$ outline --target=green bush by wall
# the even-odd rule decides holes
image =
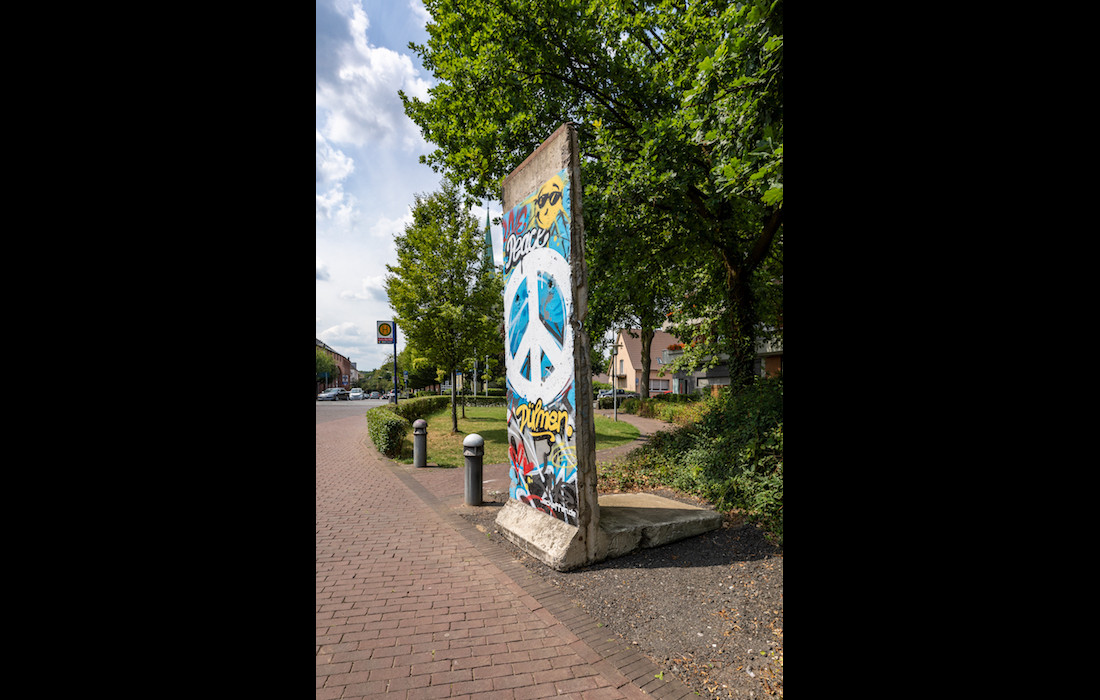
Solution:
[[[653,434],[646,445],[633,451],[623,463],[599,467],[599,481],[623,489],[664,485],[703,497],[721,511],[740,509],[756,520],[782,544],[783,538],[783,381],[781,376],[761,380],[740,391],[723,390],[718,396],[703,398],[702,403],[684,408],[700,409],[699,417],[686,426]],[[650,399],[649,406],[660,405]]]
[[[384,455],[388,457],[395,457],[399,455],[402,447],[403,440],[411,428],[411,422],[405,418],[396,414],[391,405],[377,407],[367,411],[366,416],[368,427],[368,433],[376,448]]]
[[[432,395],[414,399],[400,400],[396,405],[392,404],[377,407],[367,411],[368,433],[376,448],[387,457],[399,456],[403,440],[409,434],[413,422],[450,406],[450,396]],[[507,400],[505,396],[473,397],[467,395],[464,399],[466,406],[492,406],[505,405]],[[458,398],[457,408],[460,412],[462,399]]]

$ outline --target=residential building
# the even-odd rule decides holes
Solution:
[[[673,393],[684,393],[705,392],[716,386],[728,386],[730,382],[728,364],[728,355],[721,353],[718,357],[719,362],[713,368],[692,372],[683,372],[673,375],[672,388]],[[773,376],[781,372],[783,368],[783,349],[781,341],[766,341],[758,338],[755,345],[756,355],[754,360],[753,373],[762,377]],[[682,348],[673,348],[663,350],[663,364],[668,365],[683,354]]]
[[[637,329],[619,330],[613,350],[613,362],[609,372],[614,388],[632,392],[641,392],[642,360],[641,355],[642,345],[641,332]],[[671,390],[673,377],[663,370],[666,363],[661,351],[680,342],[673,336],[661,330],[655,330],[650,350],[651,360],[649,376],[649,393]]]
[[[316,347],[331,355],[337,366],[336,376],[317,381],[318,394],[328,388],[339,387],[347,389],[355,385],[357,378],[353,381],[354,364],[349,359],[318,339],[316,339]]]
[[[651,359],[649,393],[668,390],[674,393],[692,393],[706,391],[715,386],[728,386],[730,382],[727,355],[718,355],[719,362],[713,368],[691,372],[673,373],[666,371],[666,367],[683,354],[681,342],[674,336],[662,330],[655,330],[650,351]],[[631,329],[618,332],[614,349],[613,365],[609,368],[613,385],[626,391],[640,392],[642,371],[640,329]],[[781,341],[767,342],[758,339],[756,346],[756,358],[754,364],[754,373],[764,376],[773,376],[782,371],[783,351]]]

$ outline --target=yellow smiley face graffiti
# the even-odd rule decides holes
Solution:
[[[549,229],[563,208],[562,195],[564,184],[559,174],[555,175],[540,188],[535,200],[536,221],[538,228]]]

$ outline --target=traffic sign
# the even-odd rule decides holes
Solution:
[[[389,321],[377,321],[377,344],[395,344],[395,325]]]

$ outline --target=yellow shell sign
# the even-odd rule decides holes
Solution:
[[[390,322],[382,321],[377,322],[378,344],[391,344],[395,342],[394,333],[394,327]]]

